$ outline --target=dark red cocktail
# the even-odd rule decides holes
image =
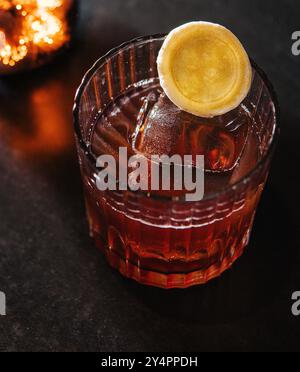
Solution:
[[[163,94],[157,74],[156,57],[165,37],[148,37],[130,42],[112,51],[98,62],[87,74],[77,96],[74,112],[78,149],[91,234],[111,265],[116,268],[124,275],[141,283],[166,288],[182,288],[204,283],[227,270],[243,252],[248,243],[258,203],[268,175],[276,130],[276,109],[273,94],[264,75],[253,66],[253,84],[249,95],[237,109],[225,115],[211,119],[201,119],[187,113],[177,112],[175,107]],[[198,202],[187,202],[179,192],[165,192],[99,191],[96,184],[97,169],[96,158],[103,154],[110,154],[117,159],[119,147],[126,147],[129,155],[139,152],[146,156],[166,154],[192,155],[205,154],[205,198]],[[151,105],[145,127],[137,132],[141,110],[147,98]],[[158,119],[153,112],[153,107],[159,112]]]

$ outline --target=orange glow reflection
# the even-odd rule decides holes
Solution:
[[[29,95],[24,94],[20,102],[15,102],[13,106],[8,103],[0,109],[0,134],[3,141],[8,144],[14,155],[27,158],[60,155],[73,150],[74,142],[74,138],[72,122],[72,107],[73,95],[66,91],[66,87],[58,81],[50,81],[45,86],[33,88]],[[7,101],[11,100],[8,96]],[[26,98],[24,103],[24,96]]]

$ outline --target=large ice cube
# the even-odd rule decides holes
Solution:
[[[155,104],[150,99],[146,99],[140,114],[138,125],[134,140],[134,145],[136,150],[148,157],[155,155],[166,155],[170,156],[175,155],[192,155],[195,162],[196,155],[204,155],[206,171],[215,172],[224,172],[233,170],[237,164],[244,150],[248,135],[249,128],[247,115],[240,110],[234,112],[214,119],[205,119],[194,116],[181,110],[170,101],[163,93]]]

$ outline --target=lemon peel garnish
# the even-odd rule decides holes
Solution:
[[[173,103],[181,109],[197,116],[204,117],[212,117],[224,114],[238,107],[248,94],[252,83],[252,67],[248,56],[243,46],[237,37],[225,27],[217,24],[206,22],[191,22],[175,29],[167,36],[159,53],[157,62],[160,82],[166,94]]]

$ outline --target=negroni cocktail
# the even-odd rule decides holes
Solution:
[[[236,104],[231,96],[227,103],[232,104],[229,111],[215,116],[220,107],[215,106],[207,111],[206,104],[182,108],[177,99],[162,82],[157,69],[157,57],[165,41],[165,36],[152,36],[132,41],[112,51],[96,63],[86,76],[77,96],[74,113],[79,156],[91,235],[110,263],[124,275],[141,283],[166,288],[181,288],[204,283],[227,270],[243,252],[248,243],[258,203],[268,175],[276,130],[276,110],[273,93],[263,73],[253,63],[251,69],[251,83],[240,104]],[[96,160],[102,155],[111,155],[120,169],[119,148],[126,148],[128,156],[141,155],[151,163],[152,156],[190,155],[190,168],[197,168],[196,155],[203,155],[204,190],[201,200],[187,201],[185,188],[178,190],[171,186],[170,190],[164,190],[160,182],[158,190],[151,190],[151,181],[154,176],[149,170],[140,176],[148,181],[149,189],[136,191],[119,189],[100,191],[96,181],[100,171]],[[230,76],[225,76],[226,82],[217,82],[223,90],[224,84],[231,85]],[[211,79],[207,84],[214,84],[215,69],[209,72]],[[225,63],[232,56],[224,54]],[[194,91],[188,87],[187,98]],[[206,98],[215,94],[212,89]],[[128,167],[128,162],[123,162],[121,166]],[[184,79],[177,84],[185,86]],[[182,68],[178,61],[177,72]],[[192,43],[187,50],[194,50]],[[202,80],[195,85],[202,86]],[[175,185],[172,178],[170,184]]]

